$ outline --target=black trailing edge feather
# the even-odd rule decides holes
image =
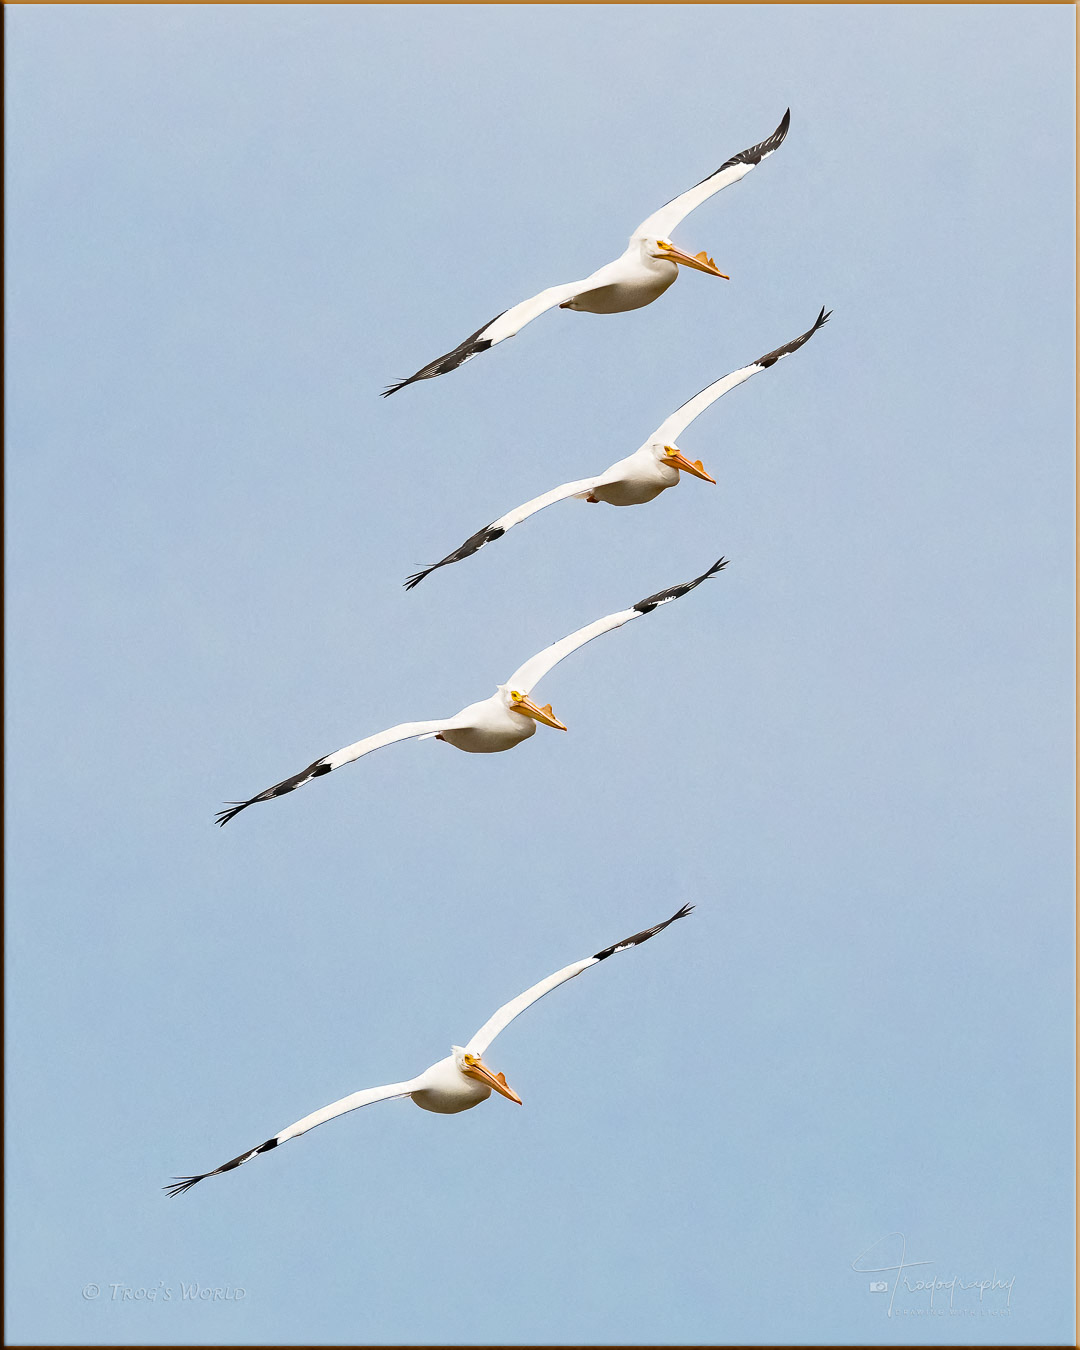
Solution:
[[[776,130],[769,137],[760,143],[741,152],[724,163],[717,172],[721,172],[725,169],[740,164],[757,165],[764,157],[777,149],[783,142],[788,132],[790,120],[790,108],[788,108]]]
[[[602,961],[612,955],[646,941],[677,920],[688,916],[695,906],[691,904],[686,904],[676,913],[668,919],[650,928],[638,933],[595,954],[593,960]]]
[[[487,544],[496,540],[504,534],[506,530],[488,525],[474,534],[457,549],[437,563],[430,566],[409,576],[404,584],[406,590],[411,590],[435,570],[473,555]]]
[[[636,603],[633,608],[642,614],[647,614],[660,605],[682,597],[705,580],[710,578],[728,566],[726,558],[720,558],[713,566],[704,573],[689,582],[678,585],[648,597]]]
[[[329,757],[325,756],[315,761],[304,770],[245,801],[228,803],[214,818],[219,826],[223,826],[243,810],[253,804],[278,797],[292,791],[313,779],[331,772],[331,766],[323,761]]]
[[[254,1149],[244,1153],[208,1173],[191,1176],[175,1178],[172,1183],[162,1188],[172,1198],[185,1193],[199,1182],[211,1176],[226,1172],[235,1168],[259,1154],[266,1152],[276,1147],[278,1143],[277,1137],[273,1137]]]
[[[406,379],[390,385],[380,395],[386,397],[410,384],[451,372],[473,356],[488,349],[492,344],[490,340],[479,339],[481,334],[507,311],[503,311],[471,335],[451,351],[428,364]]]
[[[797,338],[768,353],[757,360],[754,364],[766,369],[783,357],[794,352],[811,338],[830,318],[832,311],[826,312],[823,306],[812,327]]]

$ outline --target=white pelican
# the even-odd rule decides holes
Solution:
[[[410,738],[435,738],[470,753],[491,753],[510,749],[535,734],[537,722],[566,731],[566,727],[552,712],[550,704],[540,707],[529,695],[541,678],[566,656],[593,639],[682,596],[727,566],[723,557],[699,577],[650,596],[627,609],[606,616],[578,630],[527,660],[489,698],[470,705],[450,719],[404,723],[359,741],[332,754],[321,757],[300,772],[245,801],[228,804],[215,818],[222,826],[248,806],[280,796],[380,748]]]
[[[722,395],[802,346],[830,317],[823,307],[812,327],[797,338],[709,385],[669,416],[633,454],[614,463],[600,475],[564,484],[510,511],[471,536],[460,547],[439,562],[411,575],[404,584],[410,590],[436,569],[467,558],[537,512],[557,502],[573,497],[592,503],[605,502],[615,506],[629,506],[650,502],[665,490],[679,484],[681,472],[715,484],[700,460],[691,461],[675,443],[685,428]]]
[[[690,212],[720,190],[740,180],[779,147],[788,132],[790,113],[788,109],[776,130],[767,139],[724,162],[715,172],[650,215],[634,232],[624,253],[586,278],[550,288],[500,314],[446,354],[429,363],[407,379],[390,385],[383,393],[385,397],[410,384],[450,372],[479,353],[514,335],[527,323],[555,305],[565,309],[602,314],[618,313],[643,307],[659,297],[677,278],[678,264],[728,280],[704,251],[692,256],[674,247],[668,236]]]
[[[453,1045],[450,1054],[411,1080],[358,1091],[308,1115],[259,1145],[205,1174],[177,1178],[164,1188],[172,1196],[180,1195],[205,1178],[232,1170],[253,1158],[303,1134],[333,1118],[380,1101],[409,1097],[422,1109],[441,1114],[454,1114],[473,1108],[495,1092],[520,1105],[522,1099],[508,1085],[502,1072],[494,1073],[481,1058],[491,1043],[519,1014],[550,991],[611,956],[646,941],[677,920],[686,917],[695,906],[687,904],[667,920],[559,970],[499,1008],[464,1047]]]

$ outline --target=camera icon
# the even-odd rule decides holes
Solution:
[[[869,1292],[888,1292],[888,1286],[887,1281],[871,1281],[869,1284]]]

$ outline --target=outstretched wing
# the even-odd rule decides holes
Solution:
[[[470,1040],[465,1048],[468,1053],[481,1056],[499,1033],[524,1010],[555,988],[609,957],[646,941],[677,920],[686,917],[695,906],[687,904],[665,921],[610,946],[590,957],[576,962],[549,976],[501,1007]]]
[[[184,1193],[203,1179],[226,1172],[240,1166],[251,1159],[297,1137],[335,1117],[374,1103],[406,1096],[414,1087],[416,1080],[358,1091],[301,1119],[258,1146],[236,1157],[207,1173],[175,1178],[171,1184],[163,1188],[173,1197]]]
[[[334,753],[318,759],[301,771],[245,801],[230,803],[217,814],[216,821],[221,827],[250,805],[282,796],[311,781],[376,750],[399,741],[422,736],[453,728],[455,724],[453,719],[402,724],[361,740]]]
[[[822,308],[812,327],[797,338],[768,353],[749,365],[723,377],[706,387],[669,416],[655,431],[647,444],[653,442],[674,443],[689,424],[716,400],[755,374],[773,365],[783,357],[795,351],[810,339],[828,320],[831,313]]]
[[[471,335],[451,351],[426,365],[408,378],[392,384],[381,393],[386,397],[412,383],[431,378],[453,371],[469,359],[517,333],[523,326],[547,310],[573,297],[595,283],[595,277],[549,288],[504,312]]]
[[[776,130],[762,142],[741,152],[725,162],[711,175],[652,214],[635,231],[633,237],[666,239],[690,212],[720,190],[738,181],[777,149],[786,137],[790,119],[790,109],[788,109]]]
[[[601,480],[597,477],[564,484],[514,509],[474,534],[457,549],[436,563],[411,575],[404,584],[407,590],[414,588],[433,571],[471,556],[487,544],[500,538],[507,530],[548,506],[572,496],[589,492]]]
[[[659,605],[680,597],[727,566],[726,560],[722,558],[701,576],[647,598],[628,609],[611,614],[586,626],[535,655],[515,671],[506,682],[507,687],[527,694],[552,668],[572,652],[594,639],[650,612]]]
[[[569,654],[596,638],[640,616],[639,612],[632,608],[608,615],[580,629],[533,656],[513,673],[505,683],[508,688],[528,694],[544,675]]]

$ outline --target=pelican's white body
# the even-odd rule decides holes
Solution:
[[[664,458],[665,447],[661,444],[647,444],[629,456],[610,466],[587,495],[598,501],[615,506],[629,506],[648,503],[665,490],[678,484],[680,479],[680,470]]]
[[[411,1100],[421,1109],[440,1114],[455,1114],[472,1108],[484,1101],[491,1095],[491,1088],[482,1082],[466,1075],[458,1066],[456,1055],[451,1054],[430,1067],[417,1080],[418,1085],[410,1094]]]
[[[678,278],[678,265],[669,259],[653,256],[650,248],[655,246],[655,241],[633,238],[622,256],[600,269],[588,281],[588,288],[563,303],[562,307],[574,311],[604,314],[625,312],[646,306],[665,292]]]
[[[537,724],[530,718],[509,708],[505,690],[501,687],[490,698],[470,705],[461,711],[454,720],[456,725],[438,732],[438,738],[460,750],[471,753],[494,753],[512,748],[535,733]]]

